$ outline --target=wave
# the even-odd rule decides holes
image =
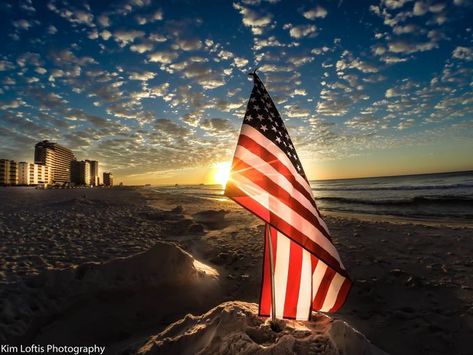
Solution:
[[[324,197],[316,198],[317,201],[323,201],[347,204],[377,205],[402,206],[425,205],[460,205],[464,206],[467,205],[473,207],[473,197],[463,196],[449,196],[446,195],[442,196],[420,196],[411,198],[392,200],[378,200],[356,199],[337,197]]]
[[[428,185],[414,186],[410,185],[398,186],[381,186],[377,187],[367,186],[353,187],[349,186],[345,187],[340,186],[338,187],[312,187],[312,191],[386,191],[390,190],[395,191],[400,191],[423,190],[441,190],[450,189],[469,188],[473,188],[473,184],[452,184],[450,185]]]

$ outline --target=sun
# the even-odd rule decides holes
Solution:
[[[221,163],[216,163],[213,167],[213,180],[215,184],[219,184],[223,187],[225,187],[230,175],[230,169],[231,167],[229,162],[219,162]]]

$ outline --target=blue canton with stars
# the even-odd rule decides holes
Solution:
[[[255,74],[252,74],[254,81],[254,85],[247,107],[244,123],[249,125],[256,129],[280,148],[287,156],[301,176],[306,177],[297,153],[282,119],[274,103],[259,77]]]

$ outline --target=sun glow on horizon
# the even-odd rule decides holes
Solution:
[[[230,162],[219,162],[221,163],[216,163],[213,167],[213,181],[214,183],[222,185],[224,188],[230,176],[231,165]]]

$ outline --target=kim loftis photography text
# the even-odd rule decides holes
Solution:
[[[93,346],[77,346],[57,345],[53,344],[41,345],[34,344],[30,345],[22,345],[16,346],[5,344],[0,344],[0,354],[16,354],[20,353],[29,354],[33,354],[37,353],[44,354],[72,354],[76,355],[83,354],[103,354],[105,351],[105,346],[91,345]]]

